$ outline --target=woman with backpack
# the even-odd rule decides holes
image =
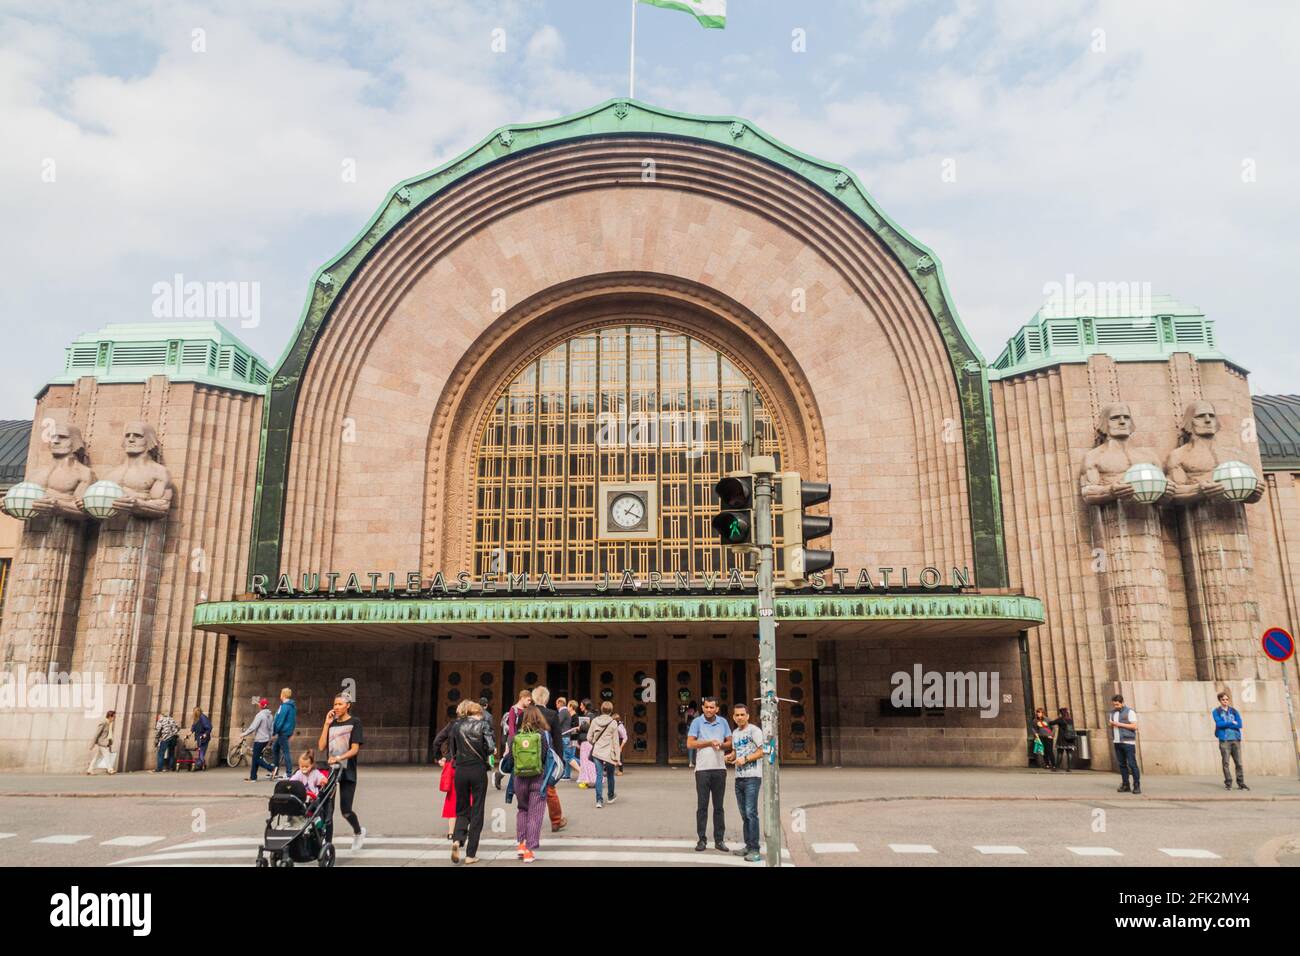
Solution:
[[[547,812],[546,795],[546,756],[553,750],[548,722],[538,707],[531,705],[524,712],[510,750],[511,770],[517,802],[516,832],[517,840],[517,856],[523,863],[533,863],[540,843],[540,835]]]
[[[493,727],[484,717],[481,705],[475,701],[465,701],[462,705],[466,713],[452,726],[449,736],[450,755],[453,763],[457,814],[451,854],[453,863],[461,863],[461,847],[465,847],[465,864],[472,864],[478,861],[476,855],[484,817],[484,803],[487,791],[488,771],[492,764],[495,747]]]

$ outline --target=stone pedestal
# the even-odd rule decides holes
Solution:
[[[1104,637],[1108,648],[1112,648],[1121,680],[1177,680],[1178,672],[1170,613],[1170,603],[1160,524],[1157,512],[1151,505],[1125,500],[1090,507],[1093,546],[1100,550],[1100,572],[1102,581]]]
[[[108,710],[116,710],[114,750],[117,756],[117,770],[138,770],[151,766],[154,758],[152,691],[145,685],[109,685],[89,682],[81,687],[80,705],[73,707],[45,706],[20,706],[0,709],[0,770],[13,772],[56,773],[83,773],[89,764],[91,743],[100,720]]]
[[[83,523],[57,516],[42,516],[25,521],[17,555],[6,585],[5,610],[0,638],[0,664],[10,670],[21,664],[31,671],[44,672],[52,666],[56,671],[69,669],[75,641],[81,583],[85,552],[85,527]]]
[[[1212,681],[1125,681],[1114,683],[1112,693],[1120,693],[1138,714],[1138,753],[1142,774],[1164,775],[1177,774],[1216,776],[1221,774],[1221,761],[1212,713],[1222,686]],[[1233,703],[1243,718],[1243,763],[1247,783],[1253,777],[1268,775],[1295,777],[1294,743],[1281,680],[1257,680],[1247,684],[1255,700],[1247,700],[1248,693],[1240,682],[1232,686]],[[1094,756],[1100,742],[1108,752],[1111,748],[1108,735],[1094,744]]]
[[[1258,586],[1252,579],[1254,569],[1244,504],[1223,500],[1198,502],[1184,509],[1180,521],[1189,613],[1197,664],[1197,676],[1202,680],[1223,682],[1257,677],[1259,662],[1258,640],[1262,632],[1258,602],[1250,598]]]
[[[79,657],[83,669],[103,673],[108,684],[141,684],[146,682],[158,586],[161,573],[166,522],[121,515],[103,522],[100,527],[92,581],[88,596],[90,606],[82,638],[83,645]]]

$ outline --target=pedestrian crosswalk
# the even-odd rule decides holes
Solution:
[[[1066,852],[1072,856],[1100,861],[1124,859],[1128,863],[1150,864],[1159,859],[1194,861],[1218,861],[1224,858],[1213,850],[1195,847],[1117,848],[1104,845],[1035,846],[1029,849],[1012,844],[939,845],[924,843],[883,842],[874,846],[846,841],[806,842],[813,863],[883,863],[892,855],[943,864],[973,865],[978,858],[1023,857],[1030,862]],[[0,839],[45,846],[60,859],[89,843],[130,853],[121,859],[102,858],[111,866],[254,866],[261,839],[255,836],[172,838],[156,834],[123,834],[105,838],[83,833],[57,833],[53,834],[0,832]],[[756,867],[737,852],[721,853],[711,846],[704,852],[696,851],[694,839],[545,835],[536,858],[556,863]],[[338,864],[356,866],[450,865],[450,843],[444,836],[394,836],[368,835],[361,850],[351,850],[351,835],[344,834],[336,846]],[[516,842],[499,831],[480,840],[479,859],[485,863],[515,862]],[[783,866],[795,865],[789,848],[782,848]]]
[[[1005,856],[1012,857],[1037,855],[1056,850],[1066,850],[1074,856],[1096,858],[1125,858],[1125,853],[1113,847],[1097,845],[1037,848],[1033,851],[1014,845],[995,845],[979,844],[968,847],[936,847],[930,844],[912,843],[886,843],[882,846],[896,856],[952,856],[961,854],[969,848],[981,856]],[[809,845],[814,858],[870,854],[875,848],[869,846],[862,850],[858,844],[849,842],[814,842]],[[1157,848],[1157,852],[1169,858],[1197,860],[1219,860],[1224,858],[1211,850],[1200,848]],[[1129,856],[1139,856],[1148,851],[1129,850]]]
[[[652,838],[544,837],[536,859],[560,863],[757,867],[734,853],[723,853],[711,847],[703,852],[696,851],[694,840]],[[111,862],[113,866],[253,866],[262,840],[251,837],[219,837],[185,841]],[[367,836],[362,849],[353,851],[346,836],[336,846],[338,865],[450,865],[450,843],[443,837]],[[492,837],[481,839],[478,856],[481,863],[516,862],[515,840]],[[783,865],[792,865],[790,851],[782,850]]]

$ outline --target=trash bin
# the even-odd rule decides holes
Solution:
[[[1089,730],[1077,730],[1078,740],[1075,755],[1075,762],[1079,765],[1081,769],[1089,769],[1091,761],[1091,752],[1089,736]]]

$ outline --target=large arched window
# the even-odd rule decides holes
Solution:
[[[474,573],[530,574],[534,583],[544,571],[557,582],[590,582],[605,574],[662,572],[667,582],[678,571],[697,581],[739,564],[735,556],[725,558],[709,523],[717,508],[712,488],[721,475],[741,466],[743,390],[752,384],[733,362],[706,343],[675,330],[640,324],[605,325],[573,337],[532,360],[499,395],[478,445],[474,469]],[[597,505],[601,483],[646,482],[655,485],[658,504],[657,540],[599,541]],[[780,457],[780,440],[758,389],[756,417],[763,453]]]

